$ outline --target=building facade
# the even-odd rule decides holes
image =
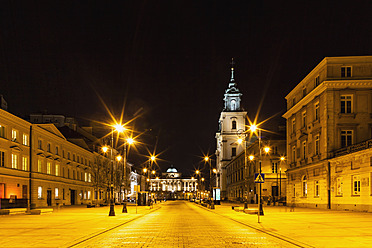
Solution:
[[[289,166],[287,173],[288,180],[287,195],[289,201],[297,206],[327,208],[342,208],[349,209],[352,204],[354,209],[370,209],[372,202],[371,190],[369,186],[371,177],[372,167],[366,167],[366,155],[360,156],[356,153],[345,155],[337,155],[339,149],[350,149],[357,144],[372,138],[372,56],[355,56],[353,57],[326,57],[286,96],[287,106],[287,111],[283,116],[287,121],[287,150]],[[354,192],[353,184],[362,185],[362,178],[364,187],[355,187],[360,194]],[[342,194],[338,193],[337,189],[342,189]],[[343,165],[346,169],[340,169]]]
[[[255,173],[259,173],[259,165],[261,160],[261,173],[264,173],[264,183],[261,184],[263,201],[267,203],[269,202],[277,201],[281,198],[284,199],[286,194],[286,177],[285,172],[287,168],[287,161],[283,158],[285,158],[286,147],[285,136],[271,135],[268,137],[263,137],[260,146],[258,140],[256,140],[252,143],[248,143],[246,148],[226,165],[227,177],[227,196],[228,200],[237,201],[245,201],[249,203],[257,203],[259,191],[259,184],[255,182]],[[260,157],[259,146],[262,151],[265,146],[270,148],[269,152],[265,153],[263,150]],[[241,146],[246,146],[243,142]]]
[[[221,200],[225,199],[227,196],[227,184],[226,177],[227,179],[226,165],[235,157],[242,152],[243,148],[237,144],[236,140],[238,136],[246,131],[246,120],[247,112],[244,111],[241,106],[241,100],[242,94],[237,87],[234,77],[234,67],[231,67],[231,78],[224,95],[224,108],[220,115],[219,122],[219,129],[216,134],[216,138],[217,146],[215,154],[216,155],[217,181],[217,187],[219,187],[221,191]]]
[[[158,177],[150,180],[149,188],[153,198],[158,200],[163,199],[188,199],[193,198],[196,196],[198,189],[198,183],[197,179],[193,178],[182,178],[182,173],[178,172],[175,167],[169,167],[166,172],[162,174],[161,178]]]

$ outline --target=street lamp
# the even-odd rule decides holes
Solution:
[[[213,200],[211,196],[212,196],[212,181],[211,183],[212,177],[212,171],[210,159],[208,156],[205,156],[204,159],[205,162],[209,164],[210,170],[209,184],[210,192],[209,194],[210,206],[211,209],[214,209],[214,204]]]
[[[248,182],[247,163],[247,151],[248,143],[246,139],[246,133],[244,132],[240,134],[245,137],[244,138],[244,139],[240,136],[238,137],[238,141],[237,139],[238,144],[243,144],[241,143],[245,142],[244,147],[244,174],[243,172],[244,180],[244,196],[245,194],[244,200],[245,198],[244,205],[244,209],[247,209],[248,207]]]
[[[129,138],[125,141],[127,142],[124,142],[123,147],[124,152],[123,157],[124,155],[124,160],[123,165],[124,163],[123,170],[123,177],[124,195],[123,204],[122,213],[127,213],[127,198],[126,194],[127,180],[126,172],[127,166],[127,156],[128,154],[127,149],[127,145],[131,145],[134,143],[134,139],[133,138]]]

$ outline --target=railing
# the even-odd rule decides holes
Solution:
[[[370,148],[372,148],[372,139],[365,141],[360,143],[345,147],[334,151],[333,153],[333,157],[337,157],[348,154],[363,150]]]

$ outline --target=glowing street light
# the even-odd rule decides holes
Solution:
[[[104,146],[101,148],[104,153],[106,153],[107,152],[109,148],[106,146]]]

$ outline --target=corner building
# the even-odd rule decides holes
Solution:
[[[287,106],[287,111],[283,116],[287,121],[287,150],[289,166],[287,173],[288,180],[287,193],[287,202],[297,206],[306,207],[366,211],[372,212],[372,188],[371,184],[372,168],[372,146],[371,142],[372,132],[372,56],[354,56],[350,57],[326,57],[286,96]]]

